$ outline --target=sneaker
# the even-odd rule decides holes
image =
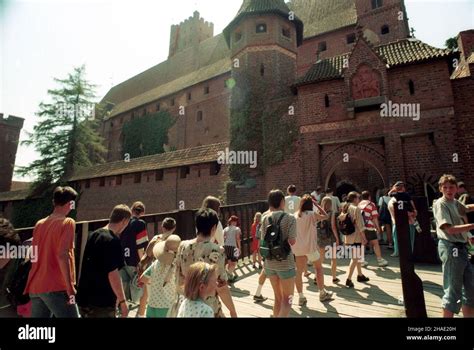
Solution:
[[[307,304],[307,298],[305,297],[300,297],[299,300],[298,304],[299,306],[303,306]]]
[[[332,296],[333,296],[333,292],[323,291],[324,292],[320,292],[320,294],[319,298],[321,302],[329,301],[333,299]]]
[[[381,258],[382,259],[378,259],[378,266],[380,267],[384,267],[388,266],[388,262],[385,259]]]
[[[258,296],[256,294],[253,298],[254,301],[258,303],[260,303],[265,301],[269,298],[263,297],[262,295]]]
[[[393,257],[399,257],[399,255],[395,253],[394,253],[389,256]]]
[[[354,283],[350,280],[348,279],[346,282],[346,287],[349,288],[354,288]]]
[[[337,284],[340,283],[340,279],[336,278],[334,279],[333,280],[333,284]]]
[[[366,267],[370,264],[366,261],[364,261],[361,263],[362,267]]]
[[[357,277],[357,281],[363,283],[370,281],[370,279],[363,275]]]

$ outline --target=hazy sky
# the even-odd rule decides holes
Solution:
[[[168,54],[170,25],[179,23],[190,16],[197,9],[203,18],[214,23],[215,34],[219,34],[235,15],[243,0],[131,0],[0,0],[0,112],[25,117],[25,123],[20,140],[26,139],[25,131],[31,131],[37,119],[35,115],[39,103],[46,98],[48,89],[55,87],[53,77],[64,78],[75,66],[86,65],[88,81],[99,85],[97,92],[100,100],[111,87],[165,60]],[[411,27],[415,28],[417,38],[433,46],[443,47],[445,40],[463,30],[474,28],[474,0],[405,0]],[[33,149],[20,146],[17,156],[17,165],[26,165],[37,157]]]

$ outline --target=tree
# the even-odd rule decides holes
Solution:
[[[101,137],[98,131],[98,121],[93,119],[96,104],[92,101],[95,97],[95,85],[89,83],[85,77],[85,66],[74,68],[66,79],[54,79],[60,86],[56,89],[48,90],[50,101],[46,103],[41,101],[37,115],[40,119],[39,123],[34,127],[34,131],[28,135],[29,139],[22,143],[26,145],[33,145],[39,154],[39,158],[26,167],[22,167],[17,170],[18,175],[35,175],[37,187],[64,181],[78,168],[104,162],[103,156],[106,151]]]
[[[448,38],[450,39],[446,40],[445,45],[447,48],[453,50],[458,49],[458,42],[456,38],[454,37],[452,38]]]

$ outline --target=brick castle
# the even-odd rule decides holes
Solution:
[[[101,128],[108,147],[108,163],[77,171],[69,180],[81,193],[79,221],[105,218],[114,204],[141,200],[146,203],[149,212],[161,212],[198,207],[206,195],[222,196],[228,204],[262,200],[271,188],[284,188],[292,182],[302,191],[313,191],[317,186],[332,187],[339,196],[355,189],[377,191],[400,179],[407,181],[412,192],[432,198],[437,190],[435,181],[445,172],[452,173],[465,181],[470,190],[474,192],[474,176],[470,169],[474,159],[474,128],[471,121],[474,111],[474,30],[467,30],[458,34],[459,51],[435,48],[412,37],[403,0],[294,0],[286,3],[282,0],[244,0],[241,9],[222,34],[214,35],[213,25],[201,18],[198,12],[180,24],[172,26],[167,60],[112,88],[102,100],[111,109]],[[250,171],[247,181],[236,183],[229,177],[229,167],[217,163],[218,152],[232,145],[230,126],[245,98],[254,100],[263,111],[277,104],[286,107],[280,119],[290,121],[297,131],[296,141],[287,145],[292,153],[264,171]],[[166,153],[135,159],[125,159],[122,128],[125,122],[165,109],[176,119],[170,130]],[[3,193],[0,199],[4,203],[22,199],[19,193]],[[388,106],[392,115],[381,117],[381,106]],[[399,116],[393,107],[405,111],[409,115]],[[259,123],[259,116],[254,113],[252,121]],[[257,148],[264,141],[252,140]],[[8,204],[4,210],[8,217]]]

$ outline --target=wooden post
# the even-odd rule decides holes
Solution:
[[[410,232],[406,205],[403,205],[403,202],[399,202],[394,205],[395,209],[397,234],[399,250],[402,285],[404,302],[406,314],[407,318],[427,318],[427,314],[423,290],[423,285],[421,280],[415,272],[414,261],[411,249]]]

